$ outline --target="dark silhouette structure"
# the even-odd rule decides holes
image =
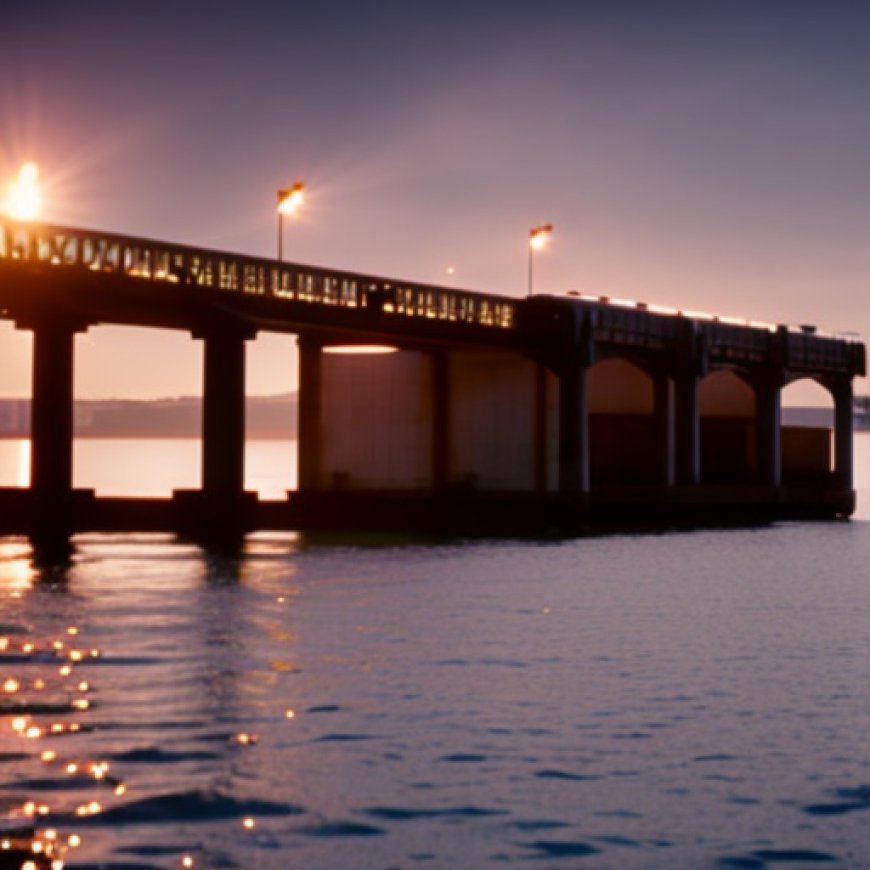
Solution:
[[[596,298],[540,296],[524,299],[462,291],[69,228],[2,220],[0,224],[0,315],[33,332],[32,461],[30,490],[0,490],[0,530],[58,535],[85,529],[169,529],[208,535],[255,528],[401,528],[417,530],[526,532],[547,528],[570,529],[588,524],[848,515],[852,510],[852,378],[865,372],[865,348],[859,342],[819,335],[810,327],[795,329],[689,316]],[[104,499],[72,488],[74,336],[99,323],[185,330],[204,343],[202,487],[167,499]],[[245,342],[262,330],[295,333],[300,347],[299,422],[299,489],[284,502],[262,503],[243,488]],[[780,424],[780,393],[785,384],[810,377],[830,391],[835,410],[835,431],[805,430]],[[330,352],[380,344],[392,353]]]

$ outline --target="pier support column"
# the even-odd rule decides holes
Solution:
[[[779,486],[781,482],[781,389],[782,379],[777,376],[768,376],[755,383],[758,476],[761,482],[773,486]]]
[[[701,482],[701,436],[699,395],[700,381],[708,367],[706,344],[695,321],[680,317],[677,321],[677,332],[676,363],[674,372],[675,424],[675,469],[677,484],[685,486],[695,486]]]
[[[321,476],[322,398],[322,342],[304,335],[298,338],[299,355],[298,428],[298,492],[308,492],[320,489]]]
[[[36,498],[39,512],[51,511],[53,506],[68,503],[72,489],[74,338],[76,331],[82,331],[82,327],[61,321],[47,320],[33,326],[33,366],[31,424],[31,490]]]
[[[449,353],[445,350],[437,350],[431,354],[433,391],[432,412],[432,489],[436,491],[442,491],[448,487],[450,468],[450,395],[449,372]]]
[[[672,379],[665,373],[660,373],[655,375],[653,379],[654,389],[654,416],[657,468],[657,484],[668,488],[675,484],[674,440],[674,392]]]
[[[245,341],[252,336],[248,333],[227,328],[204,334],[204,369],[202,455],[202,489],[204,493],[231,500],[240,498],[244,489],[245,397]]]
[[[584,493],[589,491],[590,471],[589,448],[587,364],[575,361],[565,365],[559,373],[559,491],[565,493]]]
[[[836,382],[831,389],[834,399],[835,424],[834,431],[834,472],[837,485],[842,488],[851,490],[853,486],[853,392],[851,379],[844,379]]]
[[[676,476],[678,484],[691,486],[700,483],[700,432],[699,377],[691,372],[683,372],[675,380],[675,428]]]
[[[544,493],[548,490],[548,442],[547,369],[539,363],[535,367],[535,383],[534,428],[534,470],[535,492]]]

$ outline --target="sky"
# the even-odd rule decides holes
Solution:
[[[536,258],[536,292],[578,291],[780,323],[814,323],[824,331],[870,333],[870,5],[850,0],[714,0],[705,3],[607,0],[336,2],[50,2],[4,8],[0,45],[0,185],[27,159],[41,166],[46,220],[265,256],[275,255],[275,190],[301,178],[309,189],[305,209],[285,228],[285,259],[511,295],[525,295],[528,228],[544,222],[554,224],[553,244]],[[76,389],[81,397],[148,397],[200,392],[201,348],[185,334],[98,327],[78,339]],[[265,337],[250,350],[250,391],[280,393],[296,385],[292,340]],[[28,336],[0,328],[0,396],[29,392]]]

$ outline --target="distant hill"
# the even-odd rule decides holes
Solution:
[[[75,433],[77,437],[199,438],[201,433],[201,399],[196,396],[153,400],[78,400],[75,404]],[[246,406],[246,431],[248,439],[293,439],[297,432],[297,396],[296,392],[277,395],[249,397]],[[26,399],[0,399],[0,437],[28,438],[30,429],[30,401]],[[833,411],[829,408],[783,408],[782,420],[785,425],[824,427],[833,427]],[[870,428],[870,400],[866,397],[857,397],[855,405],[855,428]]]
[[[201,434],[201,399],[197,397],[181,397],[169,399],[149,400],[76,400],[74,411],[74,428],[77,437],[199,438]],[[249,439],[283,439],[295,438],[297,429],[297,393],[288,393],[272,396],[249,397],[246,407],[246,434]],[[0,399],[0,437],[28,437],[30,429],[30,401],[26,399]]]

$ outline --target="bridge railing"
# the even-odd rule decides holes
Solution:
[[[291,301],[349,308],[377,308],[386,315],[452,322],[512,330],[516,323],[516,299],[288,263],[111,234],[43,224],[25,223],[0,218],[0,258],[66,269],[115,274],[146,281],[174,283]]]

